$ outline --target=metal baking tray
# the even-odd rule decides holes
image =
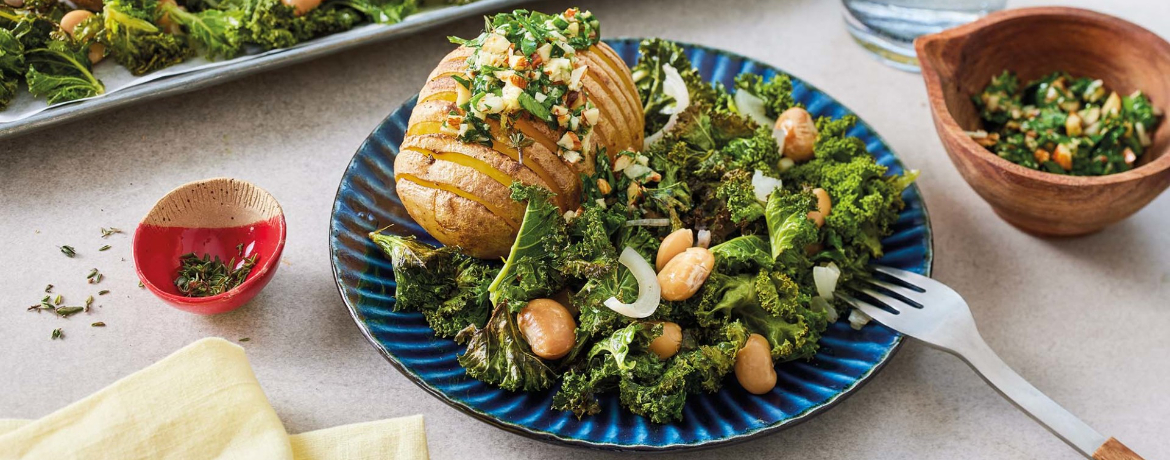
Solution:
[[[505,10],[527,0],[480,0],[466,5],[441,7],[408,16],[403,22],[391,25],[369,24],[344,32],[315,39],[285,50],[220,66],[170,76],[128,87],[99,97],[53,107],[22,119],[0,123],[0,139],[13,137],[51,126],[93,115],[113,109],[154,99],[188,92],[222,83],[252,74],[301,62],[367,44],[415,33],[470,16]]]

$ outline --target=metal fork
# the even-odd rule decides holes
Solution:
[[[943,284],[925,276],[903,270],[875,266],[873,276],[859,279],[852,287],[855,296],[840,291],[836,294],[874,319],[896,330],[961,358],[1004,397],[1086,457],[1101,460],[1142,459],[1113,437],[1106,438],[1035,388],[1006,365],[986,343],[979,333],[967,304],[957,292]]]

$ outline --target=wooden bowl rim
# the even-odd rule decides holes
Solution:
[[[974,22],[933,34],[921,36],[914,43],[930,101],[931,109],[942,124],[937,130],[944,143],[957,143],[958,151],[962,154],[985,162],[995,167],[1033,181],[1062,186],[1095,186],[1116,184],[1139,180],[1165,172],[1170,166],[1170,145],[1165,146],[1159,158],[1124,172],[1100,176],[1076,176],[1052,173],[1028,168],[1002,158],[972,140],[952,116],[942,96],[942,78],[934,62],[925,51],[927,44],[938,41],[944,42],[971,35],[979,31],[996,27],[1003,23],[1029,17],[1052,16],[1074,17],[1129,30],[1133,33],[1150,37],[1154,47],[1162,48],[1164,52],[1170,54],[1170,42],[1140,26],[1120,18],[1086,9],[1069,7],[1034,7],[1006,10],[993,13]],[[1167,124],[1165,114],[1161,124]],[[1158,129],[1170,129],[1170,126],[1162,126]],[[1170,111],[1163,108],[1164,114]]]
[[[265,220],[274,220],[279,228],[279,238],[271,254],[259,264],[243,283],[220,294],[203,297],[188,297],[169,293],[155,285],[142,271],[138,263],[138,251],[133,251],[136,273],[148,290],[169,303],[196,307],[208,304],[215,304],[221,301],[238,296],[251,289],[257,283],[268,276],[268,272],[276,269],[286,243],[287,235],[287,224],[283,210],[278,201],[266,190],[248,181],[227,177],[217,177],[184,183],[163,195],[140,222],[135,231],[133,244],[136,248],[142,226],[147,225],[159,227],[159,225],[147,222],[150,215],[156,211],[160,204],[172,195],[203,184],[225,181],[242,183],[257,190],[275,205],[274,213]],[[241,226],[250,224],[242,222]],[[199,314],[208,314],[200,312],[192,312]],[[243,304],[228,310],[237,308]]]

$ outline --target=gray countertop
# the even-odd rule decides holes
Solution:
[[[435,62],[450,49],[446,35],[472,36],[483,26],[480,19],[468,19],[444,29],[366,47],[193,93],[129,108],[0,143],[0,235],[4,235],[0,285],[0,417],[38,418],[89,394],[201,337],[252,338],[243,345],[271,402],[291,432],[418,413],[424,413],[433,458],[571,458],[582,453],[512,435],[466,416],[423,392],[396,371],[362,338],[337,295],[330,272],[326,231],[336,186],[351,155],[375,125],[418,89]],[[935,137],[920,76],[888,69],[866,55],[843,30],[837,1],[608,1],[584,4],[601,18],[606,36],[661,36],[730,50],[776,65],[813,83],[853,109],[882,135],[909,167],[923,170],[919,183],[931,212],[935,238],[935,276],[965,295],[987,341],[1022,376],[1103,433],[1115,436],[1149,459],[1170,455],[1170,231],[1170,196],[1162,196],[1132,218],[1097,234],[1082,238],[1047,240],[1025,235],[998,219],[956,173]],[[958,359],[911,341],[872,382],[835,408],[799,426],[753,442],[679,457],[786,458],[1076,458],[1075,453],[1000,397]],[[287,212],[288,240],[278,275],[250,305],[228,314],[203,318],[170,308],[136,285],[128,234],[101,239],[98,228],[113,226],[131,231],[157,198],[182,182],[226,175],[252,181],[274,194]],[[50,282],[73,303],[97,290],[83,280],[92,266],[106,274],[95,312],[66,320],[24,311]],[[1135,22],[1170,37],[1170,3],[1152,0],[1073,1]],[[76,247],[80,256],[68,260],[57,250],[62,243]],[[560,1],[530,5],[547,12],[571,3]],[[66,340],[50,341],[50,330],[64,327]],[[104,321],[107,328],[89,328],[91,321]]]

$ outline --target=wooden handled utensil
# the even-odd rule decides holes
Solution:
[[[938,281],[912,272],[885,267],[873,267],[873,276],[857,280],[853,295],[837,293],[848,302],[882,324],[961,358],[1004,397],[1086,457],[1098,460],[1141,460],[1141,457],[1114,438],[1107,438],[1043,394],[1006,365],[986,343],[979,333],[967,304],[957,292]]]

